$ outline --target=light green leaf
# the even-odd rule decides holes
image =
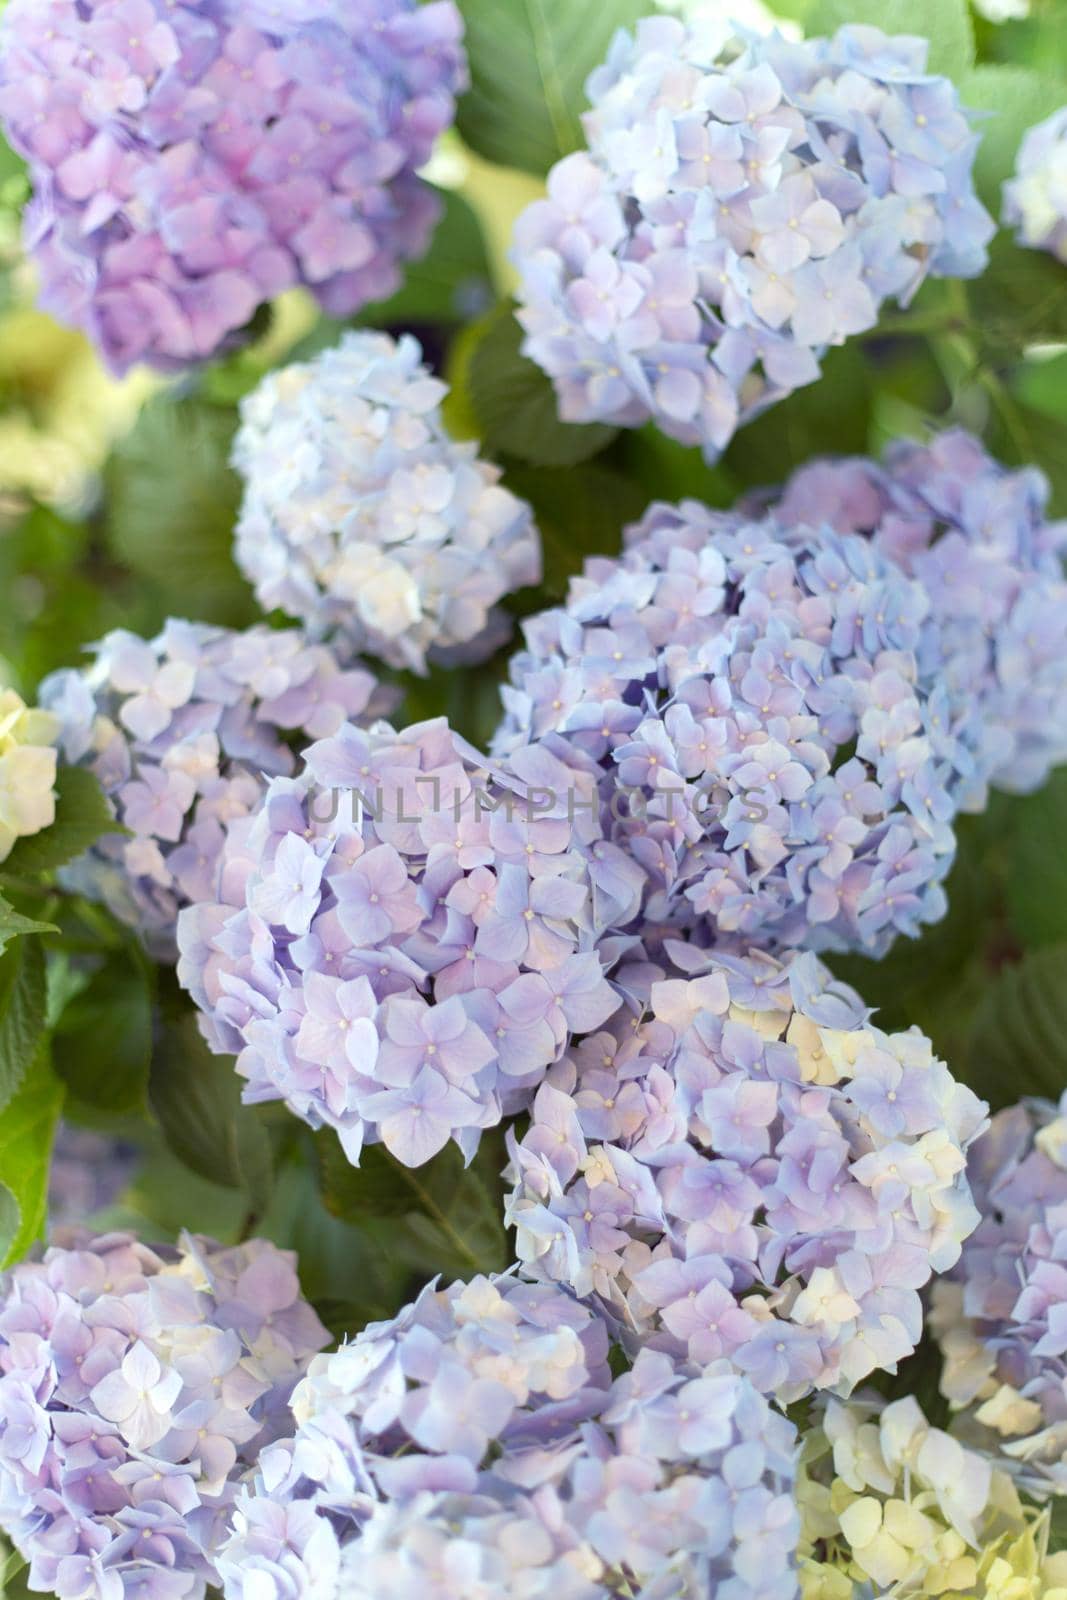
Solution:
[[[506,455],[539,466],[569,467],[598,453],[615,438],[617,430],[600,424],[570,425],[560,421],[555,392],[546,374],[519,352],[523,333],[509,306],[503,306],[484,324],[484,330],[469,356],[466,372],[470,401],[488,456]]]
[[[650,11],[648,0],[598,0],[594,6],[569,0],[462,0],[471,78],[471,90],[459,101],[458,130],[471,148],[494,163],[543,175],[561,157],[585,145],[579,116],[586,107],[585,84],[590,72],[604,60],[617,28],[631,29]]]
[[[966,1071],[962,1074],[968,1084],[987,1099],[995,1109],[1014,1102],[1024,1096],[1042,1096],[1057,1102],[1067,1083],[1067,942],[1028,951],[1018,963],[1003,968],[988,988],[974,1019]]]
[[[6,1107],[18,1092],[29,1067],[41,1045],[46,1023],[47,991],[44,957],[39,939],[18,939],[0,957],[0,1110]]]
[[[959,79],[973,63],[975,51],[974,35],[966,0],[817,0],[807,10],[804,19],[805,32],[810,36],[829,34],[846,24],[875,26],[887,34],[919,36],[930,41],[928,64],[930,70]]]
[[[18,840],[8,858],[0,867],[0,885],[5,874],[23,878],[53,870],[75,859],[105,834],[122,831],[94,774],[85,768],[60,765],[56,782],[56,815],[52,825],[35,835]]]
[[[46,1046],[42,1045],[20,1090],[7,1105],[0,1120],[0,1265],[6,1266],[21,1257],[43,1233],[46,1220],[48,1175],[55,1129],[63,1103],[63,1087],[51,1069]]]
[[[1002,203],[1001,187],[1014,171],[1016,156],[1023,136],[1028,129],[1057,110],[1065,102],[1063,85],[1024,67],[982,64],[971,70],[959,83],[961,98],[966,106],[985,114],[975,119],[975,129],[982,135],[975,159],[975,181],[981,198],[995,217],[999,217]]]
[[[58,931],[54,924],[38,921],[20,914],[0,893],[0,955],[11,940],[17,937]]]

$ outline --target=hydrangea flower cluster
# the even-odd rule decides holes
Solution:
[[[25,241],[40,274],[42,307],[88,333],[117,373],[142,360],[168,371],[209,356],[249,322],[260,304],[295,284],[307,284],[327,311],[346,316],[399,285],[398,263],[424,251],[437,216],[437,202],[415,173],[454,114],[454,95],[466,82],[460,14],[450,0],[351,0],[342,10],[324,0],[252,5],[236,0],[13,0],[6,8],[0,53],[0,113],[11,142],[29,162],[35,195],[25,219]]]
[[[979,1600],[1067,1600],[1067,1554],[1046,1558],[1047,1519],[1021,1503],[1008,1475],[943,1431],[930,1426],[913,1396],[886,1404],[875,1396],[844,1403],[830,1399],[806,1435],[797,1492],[801,1516],[801,1589],[803,1600],[856,1600],[859,1595],[966,1595]]]
[[[0,693],[0,862],[6,860],[18,839],[36,834],[54,822],[57,755],[55,744],[59,730],[57,719],[46,710],[29,708],[14,690],[4,688]]]
[[[552,377],[565,420],[636,426],[651,418],[661,430],[715,458],[740,424],[817,376],[825,349],[874,326],[885,298],[906,302],[927,275],[974,277],[983,269],[994,224],[974,194],[971,169],[977,141],[950,80],[926,72],[926,42],[860,26],[842,27],[833,37],[791,43],[777,33],[732,38],[718,15],[686,25],[674,18],[652,17],[617,35],[606,62],[588,80],[587,151],[568,156],[551,171],[548,196],[522,215],[514,234],[526,352]]]
[[[944,912],[942,882],[954,854],[955,791],[974,766],[968,738],[971,699],[958,703],[941,679],[940,660],[928,637],[930,602],[924,586],[859,535],[789,525],[782,519],[718,513],[689,500],[676,507],[655,504],[628,533],[622,558],[590,557],[563,605],[524,623],[527,648],[513,659],[496,749],[506,754],[527,740],[589,766],[599,779],[607,834],[631,851],[649,875],[648,919],[741,936],[756,943],[884,952],[898,932],[912,935]]]
[[[595,1299],[629,1349],[652,1346],[700,1366],[727,1358],[765,1393],[786,1404],[819,1388],[846,1392],[876,1369],[891,1370],[914,1350],[923,1329],[919,1290],[932,1274],[952,1267],[978,1218],[966,1184],[965,1151],[984,1125],[984,1104],[952,1077],[918,1030],[889,1036],[866,1023],[854,995],[835,986],[812,955],[794,956],[784,967],[761,956],[712,955],[681,949],[689,964],[647,985],[647,969],[639,967],[632,1009],[567,1053],[536,1094],[529,1130],[520,1141],[509,1135],[514,1185],[508,1207],[520,1259],[531,1273]]]
[[[526,1107],[548,1064],[561,1055],[571,1034],[599,1027],[619,1003],[605,976],[598,934],[631,920],[640,898],[642,873],[619,849],[600,838],[591,778],[571,772],[540,749],[522,750],[510,764],[491,769],[440,719],[397,732],[384,723],[364,733],[349,724],[307,749],[302,776],[273,781],[256,816],[231,827],[221,856],[220,899],[186,909],[179,920],[179,977],[205,1015],[207,1038],[219,1052],[236,1054],[249,1101],[280,1099],[314,1127],[333,1126],[354,1163],[365,1140],[379,1141],[411,1167],[427,1161],[452,1137],[469,1156],[483,1129]]]
[[[476,446],[451,440],[439,411],[448,387],[429,374],[416,340],[365,331],[348,333],[337,347],[268,375],[243,402],[233,460],[247,482],[236,538],[236,557],[266,611],[278,607],[303,621],[317,634],[339,633],[349,647],[374,653],[393,665],[424,671],[426,651],[461,650],[465,660],[487,654],[500,642],[490,625],[491,609],[506,593],[541,579],[540,543],[529,506],[500,485],[498,469],[478,459]]]
[[[722,1366],[698,1377],[657,1352],[644,1352],[627,1375],[611,1381],[604,1326],[586,1309],[558,1290],[502,1276],[425,1292],[390,1323],[376,1324],[332,1356],[318,1359],[294,1397],[296,1436],[263,1453],[254,1489],[241,1496],[233,1535],[217,1562],[227,1600],[281,1600],[313,1594],[324,1600],[452,1600],[460,1594],[472,1600],[621,1600],[625,1597],[715,1593],[724,1600],[793,1600],[798,1519],[790,1492],[795,1470],[795,1431],[739,1375]]]
[[[970,1158],[969,1175],[982,1219],[949,1279],[934,1286],[930,1322],[943,1351],[942,1392],[961,1416],[955,1430],[996,1451],[1031,1495],[1067,1492],[1067,1393],[1063,1359],[1067,1346],[1067,1092],[1058,1105],[1030,1100],[997,1114]]]
[[[103,901],[162,957],[173,956],[176,917],[181,906],[213,895],[226,826],[251,812],[262,798],[264,774],[291,773],[296,763],[282,733],[292,730],[312,739],[332,733],[350,717],[375,715],[379,698],[374,678],[364,670],[342,671],[326,646],[310,645],[300,633],[257,626],[241,633],[172,619],[152,642],[118,629],[98,644],[91,667],[54,673],[41,687],[42,702],[58,718],[63,759],[87,766],[97,775],[126,834],[106,835],[63,874],[68,887]]]
[[[72,1235],[5,1276],[0,1314],[0,1524],[30,1563],[29,1585],[69,1600],[123,1600],[124,1595],[172,1600],[201,1596],[216,1579],[211,1556],[224,1534],[238,1479],[254,1463],[260,1447],[287,1429],[290,1391],[329,1337],[300,1293],[292,1257],[259,1239],[229,1250],[185,1236],[178,1248],[148,1248],[126,1233],[101,1236]]]
[[[936,435],[927,446],[901,439],[889,447],[881,464],[860,458],[817,460],[798,470],[785,484],[774,513],[785,526],[824,527],[868,536],[880,552],[921,583],[930,599],[930,619],[918,651],[922,677],[937,682],[953,708],[957,751],[969,753],[955,762],[952,792],[961,809],[978,810],[985,804],[988,784],[1017,793],[1039,788],[1053,766],[1067,760],[1067,591],[1062,562],[1067,523],[1047,520],[1049,483],[1037,468],[1009,471],[989,456],[977,439],[959,429]]]
[[[1018,242],[1024,246],[1047,251],[1067,264],[1067,106],[1027,131],[1019,148],[1014,175],[1003,187],[1003,222],[1016,228]]]

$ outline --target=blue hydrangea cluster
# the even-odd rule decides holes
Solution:
[[[889,559],[922,584],[930,600],[930,619],[918,651],[921,675],[938,684],[952,706],[956,745],[951,791],[961,809],[981,810],[990,786],[1021,793],[1040,787],[1054,765],[1067,761],[1067,595],[1062,556],[1067,543],[1067,523],[1048,521],[1049,483],[1037,468],[1009,471],[990,457],[976,438],[958,429],[935,436],[927,446],[902,439],[889,446],[881,463],[859,458],[815,461],[798,470],[783,488],[775,513],[783,524],[864,534]]]
[[[703,955],[680,947],[680,965],[651,978],[645,964],[618,977],[630,1007],[572,1049],[552,1068],[534,1100],[530,1128],[520,1140],[509,1134],[514,1186],[507,1209],[525,1270],[591,1299],[609,1318],[627,1349],[656,1348],[700,1367],[726,1359],[764,1393],[786,1404],[820,1388],[845,1393],[875,1370],[892,1370],[916,1348],[924,1324],[918,1289],[958,1260],[962,1241],[978,1223],[965,1172],[967,1146],[985,1127],[984,1105],[951,1075],[919,1031],[889,1035],[869,1024],[854,995],[836,986],[810,953],[793,956],[784,967],[764,956]]]
[[[338,347],[269,375],[243,403],[233,458],[246,483],[236,536],[236,557],[266,611],[277,607],[302,620],[317,635],[331,634],[352,649],[373,653],[395,666],[425,671],[426,651],[471,660],[489,654],[507,635],[492,607],[510,591],[541,580],[540,540],[528,505],[499,484],[500,470],[478,459],[476,445],[451,440],[439,411],[448,387],[429,374],[416,339],[363,331],[347,333]]]
[[[292,1389],[329,1337],[300,1293],[293,1257],[258,1239],[229,1250],[185,1236],[178,1247],[148,1248],[128,1234],[71,1235],[4,1277],[0,1307],[0,1525],[29,1563],[29,1587],[73,1600],[197,1600],[216,1579],[212,1554],[224,1536],[240,1476],[255,1462],[260,1448],[289,1428],[287,1405]]]
[[[648,421],[713,460],[738,426],[817,376],[825,349],[873,327],[888,296],[904,304],[928,275],[973,277],[983,270],[994,223],[973,193],[972,162],[977,141],[951,81],[926,71],[927,42],[860,26],[844,26],[832,37],[789,43],[778,33],[732,37],[717,13],[687,26],[675,18],[653,17],[616,36],[607,60],[588,80],[591,109],[583,118],[589,150],[566,157],[550,173],[548,198],[529,207],[517,224],[515,244],[526,351],[553,380],[565,420],[635,426]]]
[[[1013,176],[1003,187],[1003,222],[1016,228],[1018,242],[1026,247],[1048,251],[1061,261],[1067,263],[1067,106],[1027,131],[1020,145]]]
[[[492,769],[440,719],[396,731],[382,723],[365,733],[350,724],[308,748],[302,775],[273,781],[256,816],[231,826],[222,852],[217,899],[185,910],[178,921],[179,978],[202,1010],[208,1039],[218,1051],[236,1055],[249,1101],[281,1099],[312,1127],[333,1126],[354,1163],[365,1140],[379,1141],[408,1166],[421,1165],[452,1139],[470,1156],[484,1128],[526,1107],[548,1064],[560,1057],[571,1034],[597,1028],[618,1005],[604,974],[611,950],[599,935],[632,919],[640,899],[643,875],[620,849],[600,837],[594,782],[535,747]]]
[[[88,767],[98,778],[126,834],[106,835],[64,873],[66,886],[103,902],[122,920],[139,931],[156,955],[173,958],[176,919],[181,906],[213,896],[224,834],[231,822],[252,812],[261,800],[265,775],[291,773],[296,762],[284,735],[326,736],[355,716],[370,717],[391,703],[366,670],[342,670],[327,647],[310,644],[301,633],[257,626],[241,633],[172,619],[151,642],[123,630],[114,631],[94,647],[95,660],[87,669],[55,672],[41,687],[42,704],[59,717],[62,759]]]
[[[508,753],[529,742],[588,767],[599,783],[606,834],[633,854],[648,874],[645,919],[773,944],[884,952],[898,932],[912,935],[944,912],[942,881],[954,856],[956,792],[974,766],[968,739],[970,696],[957,703],[929,641],[930,600],[923,585],[860,535],[736,513],[717,513],[689,500],[676,507],[655,504],[629,532],[622,558],[592,557],[571,583],[566,603],[523,624],[527,648],[513,659],[496,749]]]
[[[949,1279],[934,1285],[930,1324],[939,1339],[944,1361],[940,1388],[959,1416],[953,1430],[995,1452],[1032,1496],[1067,1493],[1067,1394],[1063,1359],[1067,1349],[1067,1092],[1058,1104],[1029,1100],[998,1113],[970,1156],[969,1176],[982,1219]]]
[[[236,0],[10,0],[0,38],[0,113],[10,141],[29,163],[35,194],[25,218],[25,241],[37,267],[43,308],[85,331],[117,373],[142,360],[169,371],[212,355],[249,322],[260,304],[295,284],[307,284],[327,311],[346,316],[399,287],[399,263],[424,251],[438,214],[437,200],[415,174],[454,115],[454,96],[466,83],[461,18],[451,0],[351,0],[341,9],[329,0],[250,4]]]
[[[333,1355],[316,1361],[294,1397],[295,1437],[263,1453],[254,1487],[240,1498],[233,1536],[218,1557],[226,1600],[283,1600],[314,1594],[324,1600],[563,1600],[610,1600],[713,1594],[724,1600],[795,1600],[798,1517],[791,1492],[795,1471],[795,1431],[741,1376],[722,1365],[699,1375],[652,1351],[642,1353],[629,1373],[611,1382],[603,1324],[561,1291],[505,1277],[428,1290],[391,1322],[375,1325]]]

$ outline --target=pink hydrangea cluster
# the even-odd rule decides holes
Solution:
[[[250,321],[260,304],[295,284],[306,284],[329,312],[344,316],[396,290],[400,263],[425,249],[438,213],[437,201],[416,174],[454,114],[454,96],[466,81],[461,18],[452,0],[417,6],[413,0],[283,0],[277,4],[221,0],[11,0],[0,37],[0,114],[12,144],[29,161],[35,194],[25,218],[25,240],[37,266],[44,309],[87,332],[116,373],[141,360],[167,371],[210,356]]]

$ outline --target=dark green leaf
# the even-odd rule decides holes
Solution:
[[[350,1165],[335,1135],[328,1132],[317,1137],[323,1197],[328,1210],[347,1222],[377,1222],[395,1218],[394,1245],[425,1260],[427,1270],[457,1277],[499,1269],[507,1263],[507,1250],[497,1174],[503,1164],[494,1141],[486,1139],[476,1163],[465,1168],[459,1151],[451,1144],[424,1167],[413,1169],[404,1166],[380,1144],[363,1149],[359,1168]]]
[[[559,420],[555,391],[545,374],[519,352],[523,333],[509,306],[504,306],[484,324],[484,330],[470,356],[467,371],[470,401],[488,456],[507,455],[538,466],[571,466],[600,452],[615,436],[616,430],[599,424],[569,425]]]
[[[1008,869],[1006,875],[1006,892],[1009,915],[1015,936],[1024,949],[1067,941],[1067,851],[1062,847],[1067,829],[1067,769],[1059,769],[1037,794],[1016,801],[1011,813],[1012,826],[1008,842]]]
[[[587,106],[585,83],[591,71],[603,62],[616,29],[633,27],[649,10],[648,0],[598,0],[594,6],[569,0],[465,0],[462,6],[472,87],[459,103],[458,128],[470,148],[498,165],[515,167],[541,175],[561,157],[585,145],[579,116]]]
[[[863,24],[876,27],[888,34],[920,36],[930,41],[929,70],[958,78],[972,65],[974,58],[974,36],[966,0],[897,0],[816,0],[807,10],[804,18],[805,30],[809,36],[827,34],[846,24]]]
[[[55,1129],[63,1103],[63,1087],[50,1068],[46,1046],[38,1049],[33,1066],[15,1097],[6,1105],[0,1123],[0,1266],[21,1258],[43,1232],[46,1220],[48,1175]]]
[[[269,1201],[274,1163],[268,1131],[254,1109],[241,1104],[241,1084],[232,1058],[213,1055],[200,1034],[194,1013],[185,998],[174,996],[164,1005],[162,1022],[149,1074],[149,1099],[171,1151],[193,1171],[219,1185],[243,1190],[248,1196],[250,1211],[261,1212]]]
[[[54,924],[38,921],[20,914],[0,893],[0,955],[12,939],[22,936],[58,931]]]
[[[57,773],[56,790],[56,813],[54,823],[40,833],[17,841],[10,855],[0,868],[0,885],[5,874],[23,878],[55,869],[75,859],[105,834],[121,831],[97,779],[87,768],[61,765]]]
[[[152,1049],[152,970],[138,949],[128,946],[106,956],[84,985],[62,1010],[53,1038],[53,1063],[71,1099],[95,1113],[119,1115],[145,1111]]]
[[[869,440],[876,374],[860,340],[852,340],[828,353],[822,364],[822,375],[815,383],[804,387],[737,432],[724,458],[724,467],[742,483],[748,486],[775,483],[795,467],[830,449],[840,453],[866,452]]]
[[[240,481],[227,463],[236,420],[234,412],[193,399],[162,397],[145,407],[133,431],[114,453],[106,474],[107,533],[112,554],[155,588],[161,612],[240,627],[256,615],[252,597],[232,558],[233,531],[240,498]]]
[[[975,159],[975,181],[981,198],[994,216],[1000,216],[1002,185],[1013,173],[1020,142],[1028,129],[1051,114],[1063,104],[1063,86],[1027,68],[984,64],[973,69],[960,83],[961,98],[966,106],[987,114],[975,119],[975,127],[982,135]]]
[[[532,504],[542,539],[544,572],[541,594],[552,601],[564,595],[570,577],[580,571],[585,557],[594,554],[611,555],[620,549],[622,527],[641,516],[648,501],[639,485],[597,461],[569,469],[517,467],[507,474],[508,485]]]
[[[1044,252],[1019,247],[1010,235],[1002,231],[991,243],[989,268],[968,289],[975,329],[992,354],[1017,359],[1027,344],[1067,341],[1067,267]]]
[[[406,267],[402,288],[388,300],[370,305],[359,315],[358,322],[369,326],[394,328],[415,325],[448,325],[471,320],[484,314],[493,302],[494,297],[484,240],[476,214],[464,198],[452,191],[441,191],[442,215],[426,255]]]
[[[29,938],[16,940],[0,957],[0,1110],[4,1109],[19,1091],[31,1062],[41,1046],[46,1020],[47,992],[44,957],[39,939]]]
[[[1004,967],[988,989],[974,1019],[965,1080],[996,1109],[1029,1095],[1058,1100],[1067,1084],[1067,942],[1027,952],[1017,964]]]

